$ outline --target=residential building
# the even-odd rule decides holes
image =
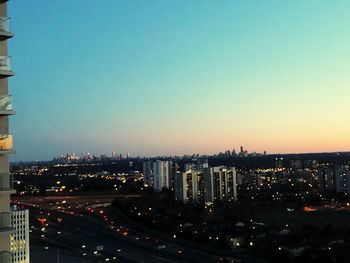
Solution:
[[[320,167],[319,167],[317,172],[319,184],[319,188],[321,192],[335,192],[336,190],[336,183],[335,172],[335,168],[333,167],[326,166],[322,166]]]
[[[185,203],[202,203],[211,204],[215,201],[219,201],[229,202],[237,200],[237,175],[234,167],[218,166],[220,167],[212,167],[204,168],[199,170],[195,169],[191,169],[177,174],[175,192],[176,199],[181,200]]]
[[[206,174],[204,175],[205,183],[204,181],[205,188],[205,192],[204,194],[206,203],[212,203],[217,200],[224,201],[237,201],[237,176],[235,168],[233,167],[217,166],[219,167],[212,167],[206,170]]]
[[[341,166],[337,166],[334,168],[335,188],[335,192],[340,193],[345,193],[348,195],[350,195],[350,173],[349,166],[347,165],[343,165]]]
[[[7,14],[7,9],[8,1],[4,0],[0,0],[0,263],[11,263],[12,259],[10,238],[12,231],[10,204],[10,195],[14,192],[10,181],[11,177],[9,170],[9,154],[13,153],[12,135],[9,134],[9,116],[14,114],[12,106],[11,96],[9,95],[8,78],[14,75],[11,69],[10,58],[8,55],[7,41],[13,36],[10,29],[10,20]]]
[[[158,192],[163,190],[164,188],[168,189],[169,188],[169,184],[171,168],[171,163],[172,162],[168,161],[156,160],[158,161],[153,162],[153,186],[154,190]]]
[[[148,161],[143,162],[143,175],[144,185],[147,187],[153,187],[153,174],[152,165],[153,165],[151,161],[150,160],[146,160]]]
[[[29,210],[17,210],[17,207],[14,206],[12,210],[12,225],[13,231],[11,235],[11,245],[12,259],[12,263],[30,263],[29,236]]]
[[[206,174],[202,171],[193,170],[189,170],[189,171],[182,172],[184,173],[178,175],[176,187],[177,191],[175,192],[176,198],[184,202],[185,203],[203,203],[205,199],[204,198],[205,193],[204,174]]]

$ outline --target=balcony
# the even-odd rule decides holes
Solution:
[[[1,212],[0,215],[0,233],[9,232],[10,232],[14,229],[12,229],[11,220],[11,213],[9,212]]]
[[[9,173],[0,173],[0,194],[3,193],[9,193],[11,194],[16,192],[13,188],[13,178],[11,174]]]
[[[0,56],[0,77],[9,77],[14,75],[14,74],[11,70],[11,60],[9,56]]]
[[[10,18],[8,17],[0,17],[0,40],[5,40],[14,36],[13,35],[11,32],[10,27]]]
[[[4,134],[0,134],[0,154],[9,154],[14,153],[13,146],[13,137],[12,135]]]
[[[12,100],[12,96],[8,95],[0,95],[0,115],[12,115],[16,113],[13,111]]]
[[[12,256],[11,252],[5,251],[1,251],[0,254],[0,262],[3,263],[12,263]]]

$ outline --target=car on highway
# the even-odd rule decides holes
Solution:
[[[243,263],[241,259],[234,258],[228,257],[220,257],[218,261],[218,263]]]
[[[166,248],[166,245],[164,244],[159,244],[155,247],[157,250],[161,250]]]
[[[184,253],[184,249],[182,248],[178,248],[177,253],[179,254],[183,254]]]

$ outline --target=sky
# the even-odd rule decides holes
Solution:
[[[49,160],[58,155],[70,152],[80,153],[110,154],[113,149],[124,154],[128,152],[133,156],[179,155],[194,153],[211,154],[244,145],[247,150],[272,153],[350,151],[350,47],[350,1],[302,0],[279,1],[241,0],[149,0],[105,0],[97,1],[75,0],[31,0],[27,1],[8,1],[8,9],[14,38],[9,40],[9,53],[12,58],[12,67],[16,75],[10,79],[10,88],[16,113],[10,124],[17,154],[12,157],[13,161]]]

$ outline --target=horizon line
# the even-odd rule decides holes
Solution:
[[[257,152],[253,152],[251,153],[256,153],[260,155],[254,156],[246,156],[242,157],[238,156],[238,154],[235,156],[229,156],[232,157],[242,158],[257,157],[271,156],[282,155],[299,155],[320,154],[350,154],[350,153],[349,149],[348,151],[337,151],[315,152],[299,152],[277,153],[268,153],[265,155],[262,153]],[[146,156],[131,156],[128,158],[132,159],[140,158],[153,159],[161,157],[183,157],[188,156],[190,157],[194,155],[198,155],[201,157],[213,157],[218,154],[206,154],[192,153],[194,154],[173,155],[168,155]],[[50,160],[25,160],[13,161],[9,162],[12,164],[17,163],[22,163],[47,162],[51,162],[53,161],[55,157],[51,157],[53,158]],[[101,154],[98,156],[92,154],[91,156],[100,157],[105,154]],[[111,158],[111,155],[106,157]],[[127,158],[123,157],[123,159],[127,159]],[[76,160],[77,161],[81,159]]]

